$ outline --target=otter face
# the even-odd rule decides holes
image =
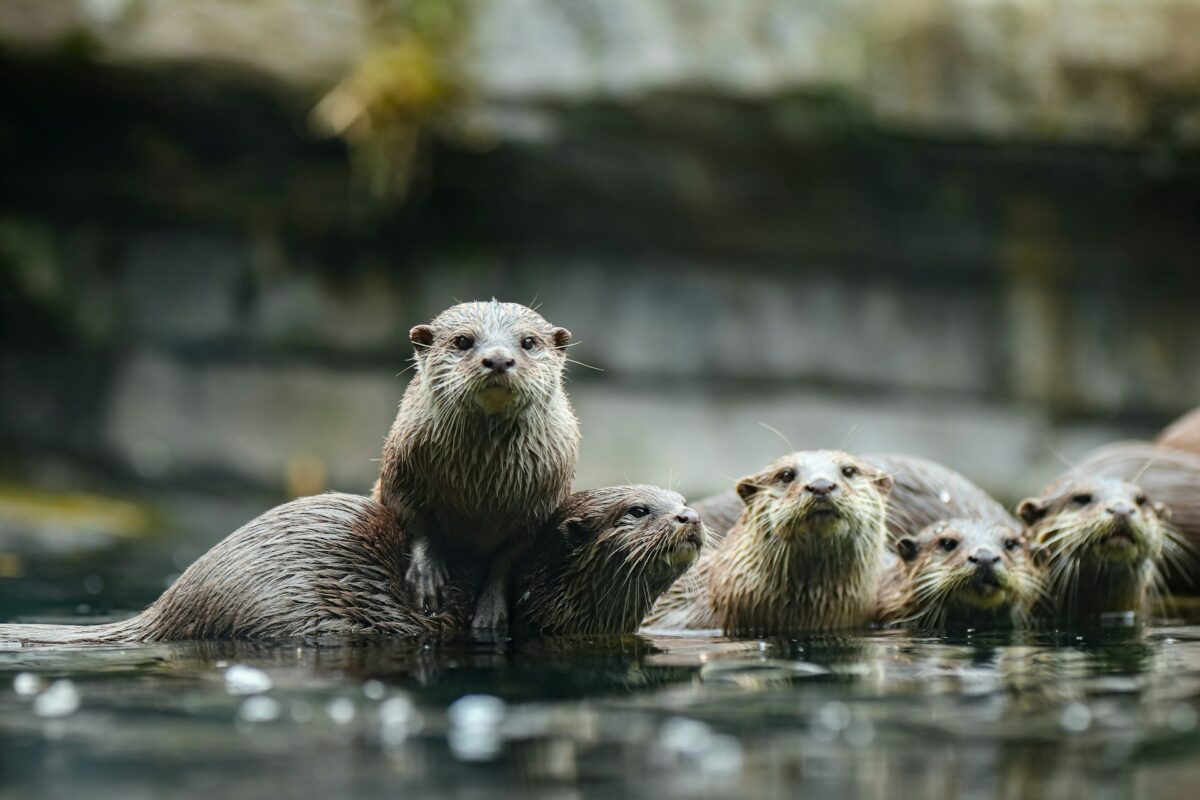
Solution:
[[[961,617],[972,617],[978,612],[1014,611],[1023,616],[1030,610],[1041,590],[1026,540],[1020,531],[1008,525],[957,519],[932,524],[914,537],[903,537],[896,542],[896,551],[909,565],[910,594],[907,611],[914,618],[937,624],[955,623]]]
[[[489,415],[518,411],[547,399],[561,388],[561,378],[571,334],[564,328],[553,326],[533,310],[521,305],[494,301],[458,304],[441,313],[428,325],[418,325],[410,331],[420,375],[432,393],[440,399]]]
[[[697,560],[705,539],[705,532],[698,514],[686,505],[684,498],[675,492],[651,486],[639,485],[582,491],[571,496],[563,508],[567,515],[559,524],[559,530],[568,543],[577,566],[598,570],[605,575],[631,577],[641,574],[672,581]]]
[[[1164,536],[1162,521],[1170,516],[1162,505],[1150,502],[1145,492],[1134,484],[1110,478],[1071,478],[1053,486],[1042,496],[1023,500],[1017,511],[1034,532],[1034,552],[1051,563],[1082,558],[1104,563],[1134,565],[1140,562],[1158,559],[1162,553]]]
[[[874,531],[883,521],[886,511],[886,499],[893,482],[887,474],[846,453],[838,451],[811,451],[793,453],[779,459],[758,474],[742,479],[736,487],[749,512],[757,518],[757,528],[766,535],[778,537],[786,541],[814,539],[829,540],[863,529]]]

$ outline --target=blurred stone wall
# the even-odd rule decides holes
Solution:
[[[313,132],[310,110],[373,45],[367,2],[49,3],[23,16],[0,4],[0,78],[7,107],[0,121],[0,438],[9,468],[48,452],[153,480],[230,480],[299,491],[370,486],[378,449],[405,384],[408,328],[456,300],[494,296],[534,304],[577,337],[569,381],[585,434],[579,484],[648,480],[706,493],[757,467],[790,445],[922,453],[956,466],[1008,499],[1035,489],[1068,459],[1109,438],[1145,435],[1200,399],[1200,49],[1200,4],[1189,2],[742,3],[551,2],[508,0],[463,5],[460,101],[429,118],[405,199],[371,197],[361,180],[362,152]]]

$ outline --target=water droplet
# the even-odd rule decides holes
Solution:
[[[326,711],[331,720],[337,724],[342,725],[347,725],[354,721],[356,714],[356,708],[354,702],[348,698],[335,698],[328,703]]]
[[[1167,724],[1173,729],[1181,733],[1189,733],[1197,727],[1198,717],[1196,710],[1191,705],[1177,705],[1170,709],[1167,718]]]
[[[851,710],[846,704],[839,702],[829,702],[820,708],[816,717],[816,722],[827,730],[838,731],[844,730],[849,724],[851,720]]]
[[[239,718],[247,722],[258,723],[273,721],[279,716],[280,710],[279,703],[271,697],[260,695],[247,698],[242,704],[239,710]]]
[[[420,731],[423,726],[423,719],[409,698],[401,696],[396,696],[384,701],[379,708],[381,727],[381,735],[385,745],[393,747],[400,745],[410,736]]]
[[[102,577],[96,574],[91,574],[84,578],[83,583],[83,587],[86,592],[92,595],[98,595],[104,590],[105,583]]]
[[[372,700],[382,700],[386,695],[386,686],[381,682],[377,680],[368,680],[363,685],[362,689],[364,696]]]
[[[67,716],[73,713],[79,707],[80,701],[79,693],[71,681],[65,679],[55,681],[43,692],[35,698],[33,708],[37,716],[50,718]]]
[[[484,695],[467,695],[456,701],[448,709],[447,713],[452,726],[448,738],[450,746],[456,757],[465,761],[483,761],[495,758],[500,752],[501,742],[498,727],[506,712],[506,707],[503,701],[496,697]]]
[[[33,696],[41,689],[41,680],[34,673],[23,672],[16,675],[13,682],[14,691],[20,696]]]
[[[229,667],[225,674],[225,687],[228,694],[241,695],[257,694],[270,690],[273,685],[271,678],[262,670],[244,665],[236,664]]]
[[[1087,706],[1078,702],[1073,702],[1066,706],[1060,714],[1060,724],[1066,730],[1073,733],[1081,733],[1090,727],[1093,715]]]

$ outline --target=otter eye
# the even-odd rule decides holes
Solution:
[[[1020,544],[1018,540],[1014,538],[1007,538],[1004,542],[1004,548],[1008,551],[1012,551],[1017,550]]]
[[[958,544],[957,540],[950,538],[943,538],[939,540],[939,546],[943,551],[948,552],[955,550]]]
[[[857,467],[851,465],[847,465],[842,468],[841,472],[844,477],[849,479],[853,478],[859,474],[859,471]]]
[[[1078,494],[1072,497],[1072,501],[1075,505],[1084,506],[1091,504],[1093,500],[1093,495],[1085,493],[1083,494]]]
[[[790,469],[785,469],[779,473],[778,478],[780,482],[785,484],[790,483],[795,480],[796,474],[794,470]]]
[[[1143,494],[1139,494],[1135,499],[1135,503],[1139,506],[1145,506],[1148,500],[1147,496]]]
[[[536,339],[531,336],[527,336],[521,340],[521,347],[525,350],[532,350],[536,344]]]
[[[646,516],[650,513],[648,508],[644,506],[633,506],[626,511],[627,515],[637,518],[642,518]]]
[[[460,350],[465,351],[471,349],[475,343],[474,337],[465,335],[458,335],[453,340],[454,345]]]

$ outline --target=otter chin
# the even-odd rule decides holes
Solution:
[[[929,525],[915,536],[903,536],[895,542],[895,550],[903,565],[885,583],[880,595],[880,622],[931,628],[964,627],[1013,627],[1027,624],[1032,610],[1043,591],[1041,577],[1030,556],[1028,544],[1016,522],[953,519]]]
[[[720,628],[728,634],[766,634],[804,630],[854,627],[870,621],[881,568],[881,557],[886,539],[886,498],[892,482],[886,474],[841,451],[817,451],[792,453],[737,483],[737,493],[744,506],[741,516],[714,551],[706,555],[662,597],[647,621],[652,626],[670,628]]]
[[[500,384],[486,386],[474,395],[474,402],[485,415],[492,415],[502,413],[512,408],[516,403],[516,395],[511,386]]]
[[[1043,612],[1056,619],[1085,620],[1113,612],[1141,612],[1147,608],[1149,597],[1163,589],[1162,568],[1165,548],[1178,536],[1168,525],[1169,513],[1162,505],[1152,502],[1139,485],[1113,478],[1071,473],[1055,482],[1040,495],[1024,500],[1017,510],[1028,526],[1035,557],[1044,568],[1049,588]]]

